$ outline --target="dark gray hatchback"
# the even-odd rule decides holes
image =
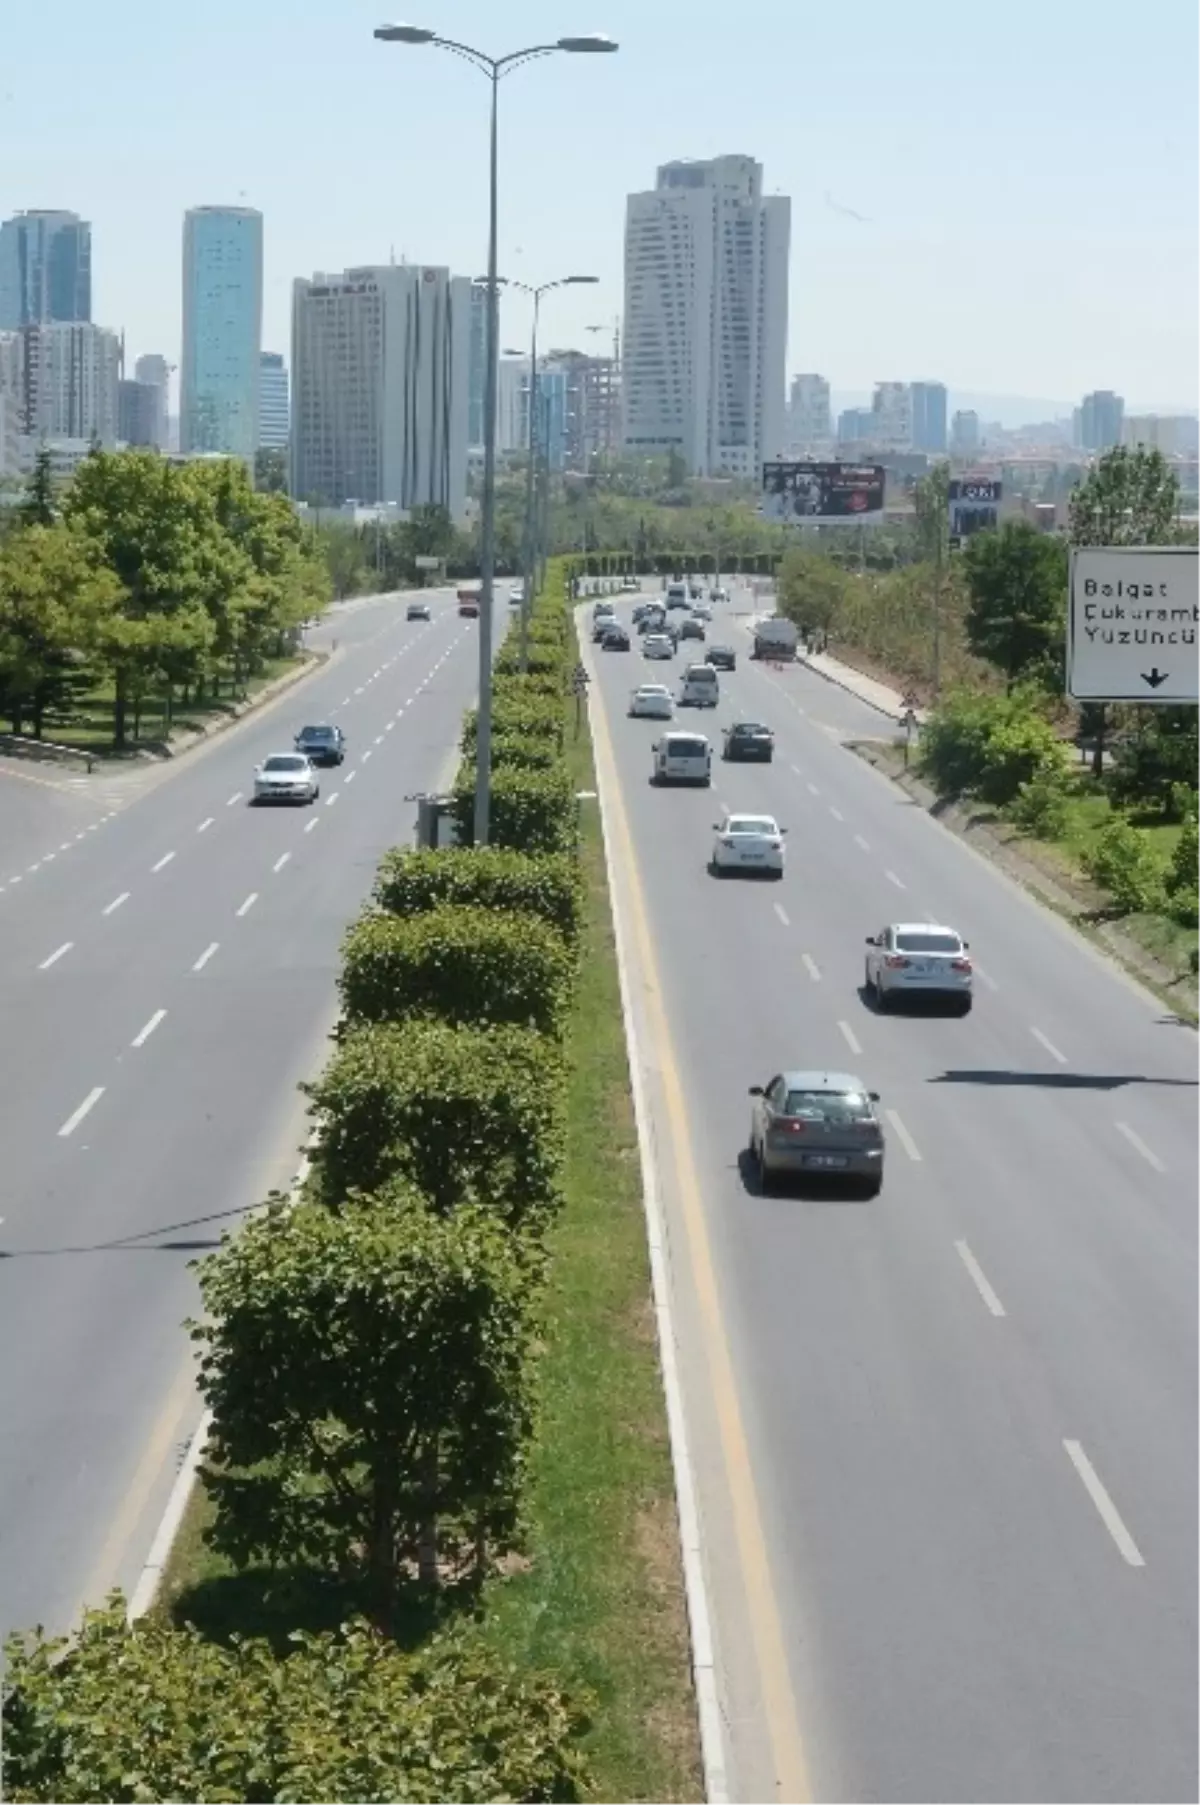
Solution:
[[[306,755],[314,765],[341,765],[345,756],[345,738],[340,727],[326,724],[305,726],[296,736],[294,742],[295,750]]]

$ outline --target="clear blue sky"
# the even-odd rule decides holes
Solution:
[[[1092,387],[1116,387],[1131,404],[1197,405],[1197,12],[1195,0],[1014,0],[975,7],[958,0],[765,0],[737,7],[704,0],[464,0],[387,13],[387,0],[61,0],[55,7],[7,7],[0,81],[0,215],[25,206],[72,207],[94,222],[95,318],[127,331],[129,349],[178,355],[181,215],[188,204],[245,201],[266,215],[265,346],[287,351],[292,276],[402,255],[474,275],[485,257],[485,81],[446,53],[375,44],[371,26],[398,15],[498,53],[573,31],[606,31],[622,44],[614,58],[554,58],[514,75],[503,90],[501,269],[536,282],[574,271],[597,274],[600,287],[551,298],[544,312],[547,339],[595,346],[621,307],[624,195],[653,185],[655,165],[669,158],[747,152],[764,162],[767,188],[793,197],[789,370],[822,370],[839,390],[866,390],[876,378],[940,377],[954,389],[1073,399]],[[525,314],[517,302],[505,305],[504,340],[524,342]]]

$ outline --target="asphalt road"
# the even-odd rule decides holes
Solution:
[[[727,619],[710,632],[740,653],[714,714],[680,709],[676,723],[710,732],[739,715],[766,720],[778,734],[771,767],[716,764],[711,792],[650,787],[650,746],[662,724],[624,717],[629,688],[670,672],[633,654],[592,654],[611,739],[679,1075],[786,1648],[785,1668],[815,1798],[835,1800],[1194,1800],[1197,1796],[1197,1040],[1074,934],[841,744],[843,737],[886,734],[881,715],[802,667],[778,673],[749,664],[744,622]],[[888,1141],[884,1194],[871,1204],[813,1191],[762,1198],[745,1159],[751,1083],[809,1064],[853,1070],[882,1095]],[[864,935],[903,919],[948,921],[968,937],[979,976],[970,1017],[874,1013],[862,991]],[[772,812],[790,829],[784,882],[712,880],[705,869],[720,805]],[[761,1751],[762,1731],[729,1710],[736,1798],[761,1797]],[[716,1585],[717,1646],[739,1644],[737,1599]],[[699,1375],[688,1369],[689,1408],[704,1421]],[[654,1121],[655,1141],[669,1145],[669,1123]]]
[[[215,1245],[222,1230],[295,1174],[307,1126],[298,1084],[320,1070],[335,1014],[338,946],[386,848],[410,837],[417,808],[406,796],[444,782],[476,679],[477,624],[458,620],[450,591],[434,592],[432,624],[404,622],[404,597],[375,598],[337,608],[310,639],[333,654],[319,673],[171,766],[52,791],[0,772],[0,1322],[0,1630],[40,1621],[60,1630],[115,1582],[132,1590],[198,1411],[182,1321],[197,1305],[192,1260]],[[344,766],[323,772],[321,799],[312,808],[250,808],[253,767],[309,720],[341,723],[350,747]]]

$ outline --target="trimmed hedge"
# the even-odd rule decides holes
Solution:
[[[557,1210],[561,1197],[559,1178],[564,1150],[564,1059],[557,1043],[531,1030],[512,1026],[468,1029],[432,1020],[399,1024],[369,1024],[347,1032],[323,1076],[308,1091],[322,1131],[313,1166],[323,1202],[337,1208],[352,1191],[377,1192],[394,1177],[407,1177],[441,1214],[472,1200],[494,1210],[518,1229]]]
[[[490,836],[493,844],[534,853],[574,853],[578,844],[578,808],[571,776],[564,766],[550,771],[525,771],[503,766],[493,772],[491,787]],[[474,820],[474,771],[467,767],[459,775],[454,794],[455,815],[461,844],[470,845]]]
[[[479,849],[451,848],[436,850],[396,848],[383,856],[373,892],[377,904],[395,915],[410,916],[434,909],[445,903],[533,914],[557,927],[572,943],[578,938],[583,918],[583,890],[576,862],[567,854],[527,854],[512,848],[491,846]]]
[[[506,732],[492,739],[492,770],[504,767],[516,770],[535,771],[551,771],[560,766],[561,754],[553,740]]]
[[[522,695],[511,701],[501,692],[497,692],[493,699],[492,730],[494,738],[510,733],[545,739],[548,744],[561,751],[564,729],[563,697]],[[472,709],[465,714],[460,744],[464,754],[474,753],[478,723],[477,710]]]
[[[557,927],[534,915],[449,903],[409,917],[369,911],[350,928],[344,941],[339,986],[346,1015],[351,1022],[377,1022],[434,1017],[451,1024],[513,1024],[561,1037],[570,1000],[573,963],[567,941]]]

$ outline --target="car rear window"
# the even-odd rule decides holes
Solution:
[[[905,932],[897,935],[896,944],[899,951],[907,953],[949,954],[956,955],[962,950],[962,943],[957,935],[950,933],[937,933]]]
[[[282,773],[286,772],[301,771],[305,768],[306,762],[303,757],[297,756],[278,755],[267,758],[264,765],[265,771]]]
[[[784,1113],[790,1117],[834,1123],[869,1120],[873,1116],[870,1102],[864,1093],[851,1093],[799,1091],[790,1091],[787,1095]]]
[[[686,741],[674,741],[668,742],[666,749],[668,756],[689,758],[703,757],[707,749],[705,742],[700,740],[690,740]]]
[[[779,832],[774,820],[770,818],[746,817],[731,817],[727,825],[726,831],[731,834],[741,834],[775,836]]]
[[[769,734],[769,729],[760,724],[748,722],[737,723],[732,730],[735,735],[754,736]]]
[[[329,726],[315,727],[310,726],[303,729],[300,737],[305,739],[332,740],[335,736],[335,730]]]
[[[689,683],[711,684],[717,681],[716,672],[710,667],[697,666],[689,668],[685,674],[685,681]]]

